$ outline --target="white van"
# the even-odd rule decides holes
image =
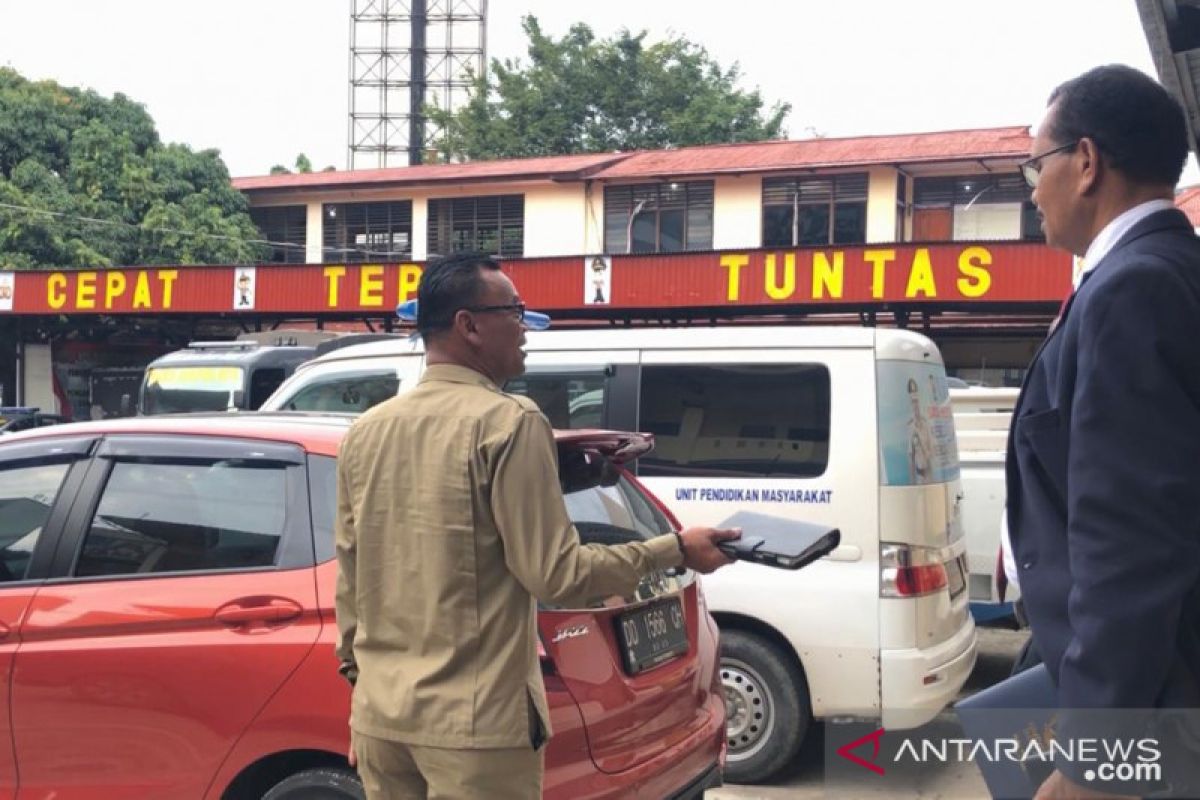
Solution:
[[[556,428],[602,427],[653,432],[657,447],[636,463],[637,477],[668,505],[684,525],[717,525],[741,508],[840,527],[843,541],[831,555],[797,572],[740,563],[703,579],[709,610],[721,626],[729,743],[728,778],[736,783],[765,780],[793,760],[813,719],[875,719],[888,729],[911,728],[928,722],[954,698],[975,664],[976,638],[968,602],[957,445],[944,367],[936,345],[918,334],[892,330],[820,327],[693,327],[559,331],[528,334],[526,374],[505,388],[534,397]],[[361,411],[381,395],[413,386],[422,371],[421,346],[401,338],[338,349],[303,366],[263,406],[264,410]]]

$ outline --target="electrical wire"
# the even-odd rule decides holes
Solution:
[[[5,209],[77,221],[85,223],[127,228],[146,233],[167,233],[233,242],[244,244],[267,246],[274,248],[307,250],[307,245],[263,239],[251,239],[199,231],[192,231],[163,227],[147,227],[119,220],[88,217],[83,215],[0,202],[0,209]],[[380,251],[354,247],[343,247],[321,246],[321,253],[357,254],[369,257],[412,257],[393,251]]]

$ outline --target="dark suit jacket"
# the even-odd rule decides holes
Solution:
[[[1168,209],[1140,221],[1094,269],[1066,307],[1063,318],[1034,358],[1013,414],[1006,468],[1010,535],[1022,594],[1035,643],[1057,685],[1062,709],[1200,707],[1200,243],[1183,213]]]

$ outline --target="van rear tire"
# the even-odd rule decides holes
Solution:
[[[812,716],[806,682],[801,672],[780,648],[763,637],[738,630],[721,632],[721,677],[726,699],[728,753],[725,776],[732,783],[758,783],[768,780],[794,761],[811,726]]]

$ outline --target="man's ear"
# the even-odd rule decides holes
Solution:
[[[1085,137],[1079,140],[1075,156],[1078,172],[1078,183],[1081,194],[1089,195],[1098,190],[1102,178],[1107,168],[1100,150],[1093,139]]]
[[[479,335],[479,333],[475,318],[470,312],[464,309],[459,309],[455,314],[453,321],[453,326],[457,334],[462,338],[466,340],[475,340]]]

